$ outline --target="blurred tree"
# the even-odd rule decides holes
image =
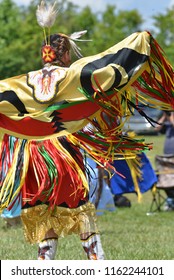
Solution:
[[[167,9],[162,15],[161,13],[153,17],[154,19],[154,25],[156,28],[156,33],[155,37],[160,45],[164,50],[169,61],[174,65],[174,22],[174,6],[169,9]]]
[[[95,52],[102,51],[122,40],[126,37],[130,35],[132,33],[140,30],[141,25],[143,22],[141,15],[139,14],[137,10],[127,11],[118,11],[116,7],[117,6],[108,5],[106,9],[100,17],[100,22],[94,27],[95,29],[94,33],[95,41],[94,46]]]
[[[92,40],[92,42],[78,42],[78,46],[82,49],[82,54],[85,56],[91,55],[95,51],[92,51],[93,47],[93,43],[96,39],[94,37],[94,32],[95,28],[99,22],[95,14],[91,11],[90,7],[87,6],[78,13],[74,18],[74,25],[72,30],[70,31],[73,32],[81,30],[87,30],[87,34],[80,39],[84,40],[82,39]]]
[[[104,12],[98,12],[94,13],[89,6],[81,9],[78,5],[74,5],[70,0],[57,0],[59,12],[55,24],[51,29],[51,33],[62,32],[60,33],[70,34],[76,31],[85,30],[89,32],[81,39],[92,39],[92,42],[80,42],[77,44],[81,47],[83,55],[87,56],[101,52],[115,44],[136,31],[141,31],[141,26],[143,22],[142,17],[136,9],[129,11],[118,10],[115,5],[108,5]],[[11,0],[0,0],[0,55],[1,59],[0,68],[0,79],[7,77],[16,75],[27,72],[34,69],[38,69],[42,66],[40,54],[40,49],[43,39],[43,33],[41,28],[38,24],[36,18],[36,8],[40,1],[41,0],[32,0],[29,6],[18,6]],[[154,17],[156,27],[158,31],[155,36],[160,44],[165,50],[172,63],[174,60],[173,56],[174,36],[174,27],[173,23],[174,15],[174,8],[166,10],[166,14],[159,14]],[[49,3],[52,3],[56,0],[50,0]]]
[[[19,7],[12,2],[14,1],[8,0],[2,0],[4,1],[0,1],[0,27],[1,25],[0,32],[0,56],[1,60],[0,67],[0,78],[4,78],[9,76],[13,73],[14,74],[19,73],[18,70],[21,64],[24,63],[24,58],[20,55],[21,49],[21,34],[20,29],[22,20],[21,19],[21,13]]]

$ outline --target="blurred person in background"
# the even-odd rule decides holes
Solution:
[[[174,112],[167,111],[163,111],[158,121],[158,123],[160,124],[156,125],[155,130],[159,132],[160,133],[165,134],[165,137],[163,149],[163,155],[169,155],[174,156]],[[171,187],[167,189],[165,189],[165,192],[167,196],[166,202],[164,206],[164,210],[168,211],[169,210],[174,210],[174,181],[173,183],[173,187]]]

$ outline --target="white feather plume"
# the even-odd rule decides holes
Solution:
[[[74,53],[78,58],[82,58],[83,56],[80,51],[81,51],[80,47],[77,46],[77,45],[73,40],[69,39],[69,41],[71,45],[71,47]]]
[[[83,31],[78,31],[71,34],[69,37],[73,40],[79,39],[80,37],[87,33],[87,30],[81,30]]]
[[[91,40],[87,40],[79,39],[80,37],[87,33],[87,30],[81,30],[83,31],[78,31],[73,33],[70,35],[69,36],[70,39],[74,41],[93,41]]]
[[[56,0],[53,5],[50,4],[46,5],[45,1],[41,1],[40,5],[38,5],[36,12],[36,16],[38,24],[43,28],[48,27],[46,28],[50,28],[54,23],[55,22],[58,11],[55,6],[56,6],[57,2]]]
[[[81,30],[83,31],[79,31],[75,32],[68,36],[70,44],[71,44],[71,47],[74,53],[78,58],[82,58],[84,56],[81,54],[81,50],[79,46],[77,46],[77,44],[73,41],[84,41],[82,42],[91,41],[93,40],[86,40],[78,39],[82,36],[87,33],[87,30]]]

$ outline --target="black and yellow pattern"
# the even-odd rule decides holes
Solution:
[[[60,170],[58,175],[55,174],[56,164],[52,159],[59,152],[62,158],[66,157],[66,165],[74,169],[75,163],[73,158],[66,154],[64,147],[60,148],[59,137],[65,137],[69,142],[79,146],[101,166],[107,168],[111,166],[110,161],[120,158],[135,159],[130,167],[137,192],[138,188],[137,183],[138,169],[137,154],[152,147],[143,140],[122,133],[123,127],[122,117],[129,117],[135,108],[140,114],[148,118],[137,104],[149,104],[153,107],[168,110],[174,110],[174,72],[172,67],[165,57],[162,50],[148,31],[134,33],[109,49],[96,55],[80,59],[68,68],[64,68],[53,66],[48,66],[42,69],[0,81],[0,105],[1,151],[0,166],[4,168],[10,150],[4,142],[11,139],[3,135],[7,134],[17,138],[13,150],[13,155],[9,170],[4,172],[0,179],[1,193],[0,191],[1,210],[9,206],[20,192],[26,179],[29,161],[34,164],[35,170],[44,170],[40,174],[47,174],[50,179],[50,188],[56,193],[54,181],[61,177]],[[52,139],[52,146],[55,153],[50,156],[45,149],[41,150],[34,140],[38,141]],[[85,187],[85,196],[88,191],[84,174],[78,167],[77,179],[81,181]],[[84,129],[89,122],[93,125],[93,130]],[[35,151],[32,158],[31,150]],[[38,178],[37,171],[35,171],[36,178]],[[40,161],[36,160],[38,154]],[[38,182],[38,191],[40,186]]]
[[[160,101],[163,106],[171,108],[174,105],[170,102],[173,97],[173,69],[168,73],[168,69],[165,69],[168,65],[164,57],[165,62],[163,72],[166,79],[162,81],[158,71],[160,59],[162,55],[159,50],[152,54],[153,40],[152,36],[147,32],[141,32],[132,34],[124,40],[102,53],[93,56],[80,59],[74,63],[65,71],[58,67],[46,68],[23,75],[7,79],[0,82],[0,126],[2,132],[21,138],[28,139],[43,139],[65,135],[76,132],[83,128],[94,116],[97,116],[101,109],[100,103],[106,103],[105,96],[106,94],[108,106],[105,111],[109,110],[110,103],[113,99],[116,106],[120,106],[117,103],[126,98],[126,94],[134,88],[134,82],[140,78],[146,79],[149,87],[146,91],[146,96],[148,95]],[[43,87],[43,95],[49,94],[46,89],[51,88],[52,96],[42,103],[36,98],[37,92],[35,85],[40,89]],[[164,98],[161,98],[150,83],[154,79],[158,81],[164,89]],[[129,100],[136,99],[132,92],[129,96]],[[60,78],[57,72],[65,72]],[[35,81],[33,85],[33,76],[39,77]],[[124,115],[125,111],[118,112],[118,114]],[[45,71],[47,71],[46,81],[45,79]],[[141,75],[145,73],[144,78]],[[154,68],[153,63],[156,64]],[[171,80],[170,84],[167,82]]]

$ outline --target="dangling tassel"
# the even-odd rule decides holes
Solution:
[[[130,171],[134,185],[135,192],[137,193],[138,201],[140,202],[142,198],[142,195],[139,188],[139,183],[137,182],[141,179],[141,175],[142,175],[140,170],[141,166],[141,161],[138,155],[135,159],[127,160],[126,161]]]
[[[15,202],[20,194],[21,189],[24,183],[26,175],[28,168],[29,156],[28,145],[29,143],[25,140],[15,139],[10,137],[12,136],[5,136],[4,141],[4,142],[1,147],[1,166],[3,171],[1,174],[1,186],[0,199],[1,203],[0,208],[1,211],[6,208],[7,208]],[[7,147],[9,146],[10,148],[10,141],[13,142],[12,148],[11,152]],[[2,167],[9,163],[8,167],[9,167],[7,171],[4,166],[4,168]]]
[[[30,146],[30,153],[32,161],[32,166],[34,170],[34,174],[37,180],[37,188],[34,193],[28,194],[27,189],[23,188],[28,201],[29,201],[30,205],[35,205],[36,201],[49,202],[49,207],[53,210],[56,204],[60,204],[64,202],[69,203],[64,199],[62,202],[62,195],[64,191],[67,201],[71,201],[73,196],[75,201],[75,196],[81,192],[85,198],[88,192],[88,185],[84,170],[83,170],[80,162],[78,162],[78,155],[79,151],[76,147],[72,147],[72,144],[67,147],[67,149],[62,145],[68,145],[68,141],[64,138],[60,139],[55,138],[53,139],[40,142],[31,141]],[[67,186],[62,187],[62,181],[66,173],[68,173],[71,179],[71,188],[66,188]],[[69,152],[71,147],[72,152]]]
[[[160,46],[158,45],[157,41],[153,38],[151,34],[149,33],[150,37],[150,41],[151,53],[149,61],[149,70],[144,71],[140,77],[134,82],[132,86],[137,89],[138,89],[139,93],[141,92],[155,99],[156,99],[157,102],[160,101],[160,107],[162,107],[166,110],[171,110],[171,105],[174,109],[174,82],[173,84],[174,76],[174,72],[172,67],[165,57],[164,53]],[[149,103],[154,101],[148,99]]]

